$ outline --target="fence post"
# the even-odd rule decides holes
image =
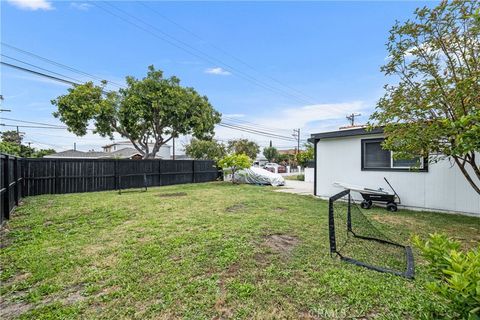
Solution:
[[[115,159],[114,162],[114,190],[117,190],[118,188],[118,159]]]
[[[9,201],[10,195],[9,189],[10,190],[9,184],[10,186],[9,171],[9,156],[5,154],[5,161],[3,169],[4,169],[3,175],[4,175],[5,186],[4,201],[3,205],[4,207],[4,216],[7,221],[10,217],[10,205]]]
[[[14,164],[14,182],[15,180],[14,189],[14,193],[15,205],[18,206],[19,204],[19,197],[18,192],[19,194],[18,177],[18,157],[15,157]]]
[[[334,212],[334,202],[330,197],[329,202],[328,220],[329,222],[329,234],[330,254],[332,257],[336,252],[336,242],[335,233]]]
[[[196,182],[195,175],[195,160],[192,160],[192,183],[195,183]]]
[[[55,192],[53,193],[59,194],[60,192],[60,181],[59,174],[60,170],[58,170],[59,164],[59,159],[55,160],[54,172],[55,182]]]
[[[347,231],[352,232],[351,214],[351,195],[349,191],[348,196],[347,213]]]

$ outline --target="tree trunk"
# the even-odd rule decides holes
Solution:
[[[462,163],[461,160],[454,156],[451,156],[454,158],[455,162],[458,166],[465,177],[475,191],[480,195],[480,188],[473,180],[469,173],[465,167],[465,163]],[[472,165],[471,163],[468,164]]]

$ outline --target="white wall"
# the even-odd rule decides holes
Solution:
[[[364,186],[376,189],[380,187],[390,190],[383,178],[386,177],[401,198],[402,205],[414,209],[467,213],[480,216],[480,197],[469,184],[457,166],[453,166],[448,160],[443,160],[435,164],[429,164],[428,172],[365,171],[361,171],[361,139],[383,137],[380,135],[362,135],[362,136],[322,139],[317,142],[317,161],[316,165],[317,175],[317,195],[323,197],[329,197],[342,190],[332,186],[333,182],[342,182]],[[362,199],[358,193],[354,198]]]
[[[160,151],[156,154],[156,158],[169,159],[171,158],[171,147],[167,145],[162,145],[159,150]]]
[[[315,168],[305,168],[304,171],[304,181],[307,182],[313,183],[314,182],[314,178]]]

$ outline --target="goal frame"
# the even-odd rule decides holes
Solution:
[[[404,277],[408,279],[414,279],[414,262],[413,253],[411,247],[392,242],[387,240],[355,234],[352,227],[351,208],[353,202],[349,189],[343,190],[345,191],[340,192],[329,198],[329,213],[328,211],[329,219],[329,234],[330,254],[332,257],[336,255],[343,261],[372,270],[384,273],[388,273]],[[405,253],[406,267],[405,271],[403,272],[393,269],[380,267],[363,262],[343,255],[337,251],[336,243],[335,216],[334,205],[335,201],[339,201],[342,197],[347,197],[347,223],[346,228],[348,233],[354,236],[353,237],[365,240],[373,241],[398,247],[403,248]]]

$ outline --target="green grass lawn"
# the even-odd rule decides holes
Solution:
[[[8,223],[2,235],[1,263],[2,297],[0,312],[4,319],[13,317],[43,319],[63,318],[114,319],[128,318],[145,319],[169,319],[173,318],[206,319],[241,318],[245,319],[292,318],[319,319],[419,319],[448,313],[447,304],[430,294],[424,287],[428,279],[417,255],[416,279],[412,281],[399,277],[367,270],[330,257],[328,247],[327,202],[310,197],[274,192],[272,188],[243,185],[235,186],[224,183],[202,184],[152,188],[145,192],[130,191],[119,194],[112,192],[60,195],[48,195],[26,198]],[[408,243],[412,233],[424,235],[436,231],[445,232],[461,241],[466,247],[471,246],[480,240],[479,219],[464,216],[404,211],[389,213],[383,209],[371,209],[367,214],[377,226],[397,241]]]

